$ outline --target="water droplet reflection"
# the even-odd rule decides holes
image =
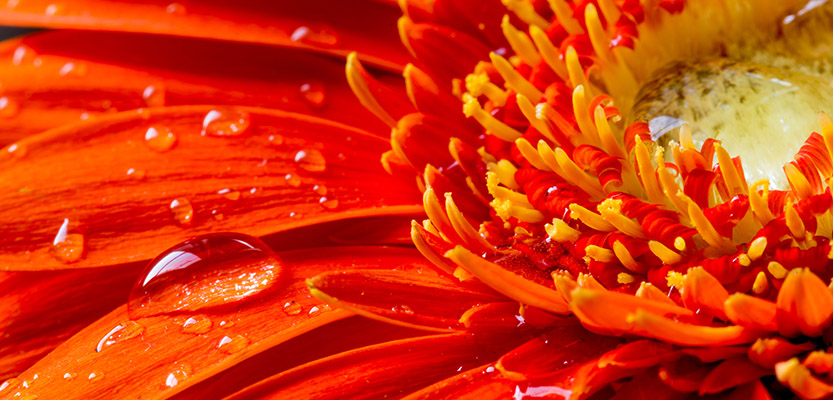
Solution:
[[[142,96],[146,103],[150,107],[160,107],[165,105],[165,94],[164,87],[160,85],[148,85],[143,91]]]
[[[223,110],[212,110],[207,113],[203,121],[202,135],[214,136],[218,137],[237,136],[245,134],[250,125],[250,117],[248,112],[238,109],[225,109]]]
[[[171,202],[170,207],[174,220],[178,223],[183,226],[187,226],[191,223],[193,218],[194,212],[193,208],[190,202],[186,198],[179,198],[175,199]]]
[[[165,152],[173,148],[177,142],[177,138],[171,130],[165,127],[157,126],[152,126],[147,129],[145,136],[145,142],[148,147],[157,152]]]
[[[72,263],[81,260],[84,254],[84,244],[85,240],[83,235],[76,233],[69,233],[69,219],[65,219],[55,237],[50,251],[53,256],[60,261],[66,263]]]
[[[294,159],[298,166],[306,171],[319,173],[326,171],[326,160],[322,153],[318,150],[309,148],[298,151],[295,155]]]

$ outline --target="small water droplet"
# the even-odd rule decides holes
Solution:
[[[11,118],[17,115],[20,109],[20,105],[15,101],[7,97],[3,96],[4,97],[0,97],[0,118]]]
[[[56,15],[62,11],[62,9],[59,5],[53,4],[49,4],[45,9],[45,14],[51,16],[52,16]]]
[[[50,251],[53,256],[60,261],[66,263],[72,263],[80,260],[84,254],[84,236],[77,233],[69,233],[69,218],[64,220],[55,237]]]
[[[19,66],[25,63],[32,62],[37,55],[35,51],[31,48],[25,45],[21,45],[16,48],[14,52],[12,61],[14,66]]]
[[[28,389],[29,387],[29,385],[28,381],[24,380],[21,385],[22,387]]]
[[[319,204],[326,209],[331,210],[336,209],[338,206],[338,200],[336,199],[329,199],[326,197],[321,197],[319,200]]]
[[[170,3],[166,8],[166,13],[173,15],[182,15],[186,14],[186,9],[182,4],[178,3]]]
[[[327,189],[325,185],[315,185],[313,188],[314,191],[318,194],[322,196],[325,196],[327,193]]]
[[[18,159],[24,158],[28,152],[28,148],[24,145],[19,143],[15,143],[10,145],[6,148],[7,152],[15,158]]]
[[[250,194],[254,194],[256,193],[258,189],[256,188],[251,188],[249,191]]]
[[[218,221],[222,221],[224,219],[224,215],[216,210],[212,210],[211,213],[214,217],[214,219]]]
[[[285,177],[287,184],[292,187],[298,187],[302,184],[301,179],[299,176],[292,174],[287,174]]]
[[[165,152],[173,148],[177,142],[177,138],[171,130],[165,127],[157,126],[153,126],[148,128],[145,135],[145,142],[148,147],[157,152]]]
[[[207,113],[203,121],[202,135],[222,137],[233,136],[239,136],[245,134],[250,125],[250,117],[248,112],[239,109],[231,108],[222,110],[212,110]]]
[[[294,159],[298,166],[306,171],[319,173],[326,170],[326,160],[321,152],[315,149],[304,149],[296,152]]]
[[[312,28],[305,26],[300,26],[292,33],[290,37],[292,41],[308,44],[313,46],[326,47],[332,47],[339,44],[339,38],[331,29],[324,27]]]
[[[167,376],[165,384],[168,387],[174,387],[178,385],[178,380],[174,373],[171,373]]]
[[[208,332],[211,330],[213,323],[208,317],[204,317],[197,319],[190,317],[184,322],[182,331],[185,333],[194,334],[203,334]]]
[[[181,197],[175,199],[171,202],[170,207],[174,220],[181,225],[184,226],[190,225],[192,221],[194,213],[193,208],[191,204],[187,199]]]
[[[165,105],[165,91],[162,85],[157,84],[147,86],[143,91],[142,96],[147,106],[152,107],[160,107]]]
[[[88,380],[91,382],[95,382],[100,380],[104,377],[103,373],[99,372],[93,372],[88,375]]]
[[[137,337],[144,333],[144,326],[132,321],[128,321],[120,324],[115,327],[102,338],[97,345],[96,352],[100,352],[105,348],[122,341]]]
[[[287,314],[288,315],[292,316],[300,314],[302,311],[302,307],[294,301],[289,301],[291,302],[286,302],[283,307],[283,312]]]
[[[301,219],[303,216],[303,214],[299,212],[290,212],[289,217],[293,219]]]
[[[217,193],[222,195],[227,199],[233,201],[235,201],[239,199],[241,195],[239,191],[234,191],[230,189],[226,188],[219,191]]]
[[[87,69],[86,64],[80,63],[77,64],[73,62],[69,62],[64,64],[59,71],[59,76],[73,76],[82,77],[86,75]]]
[[[1,385],[0,383],[0,393],[2,393],[5,391],[9,390],[13,387],[15,387],[19,384],[19,380],[15,378],[10,378],[2,383]]]
[[[236,335],[233,337],[225,336],[219,341],[218,347],[223,351],[229,354],[233,354],[238,352],[246,348],[249,344],[249,340],[240,335]]]
[[[136,169],[132,168],[129,168],[126,173],[130,178],[138,180],[143,180],[146,176],[146,172],[143,170]]]
[[[63,376],[63,379],[68,380],[66,381],[72,380],[78,375],[75,373],[70,372],[66,372]]]
[[[283,145],[285,141],[285,139],[282,135],[276,134],[274,135],[270,135],[268,138],[269,142],[274,145],[279,146]]]
[[[391,310],[397,313],[401,313],[407,315],[414,315],[414,311],[408,306],[403,304],[403,305],[394,306]]]
[[[197,237],[181,243],[163,252],[148,264],[131,291],[127,309],[131,319],[179,311],[195,311],[206,308],[229,305],[249,298],[275,285],[283,264],[271,249],[257,238],[239,233],[216,233]]]
[[[324,106],[326,99],[326,92],[323,84],[319,82],[308,82],[310,83],[305,83],[300,86],[300,93],[305,102],[314,108],[320,108]]]
[[[224,321],[226,320],[219,322],[219,326],[222,327],[227,328],[231,327],[235,325],[235,323],[231,321]]]
[[[176,386],[190,376],[192,372],[192,368],[186,364],[180,364],[176,365],[175,369],[166,376],[164,386],[170,388],[171,388]]]

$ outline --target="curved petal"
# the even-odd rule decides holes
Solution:
[[[337,308],[343,308],[366,316],[401,325],[444,332],[456,330],[464,330],[464,325],[460,321],[461,316],[470,308],[476,305],[504,300],[504,298],[483,285],[472,283],[462,283],[453,278],[438,274],[433,268],[424,268],[419,266],[403,265],[396,271],[376,270],[329,272],[308,280],[308,285],[313,295]]]
[[[518,397],[523,399],[525,394],[529,393],[530,397],[542,397],[548,394],[560,394],[564,397],[569,396],[569,390],[558,388],[539,390],[524,383],[519,383],[504,377],[495,367],[494,363],[489,363],[473,368],[424,388],[405,397],[404,400],[478,400],[496,398],[509,398],[520,391],[522,395]]]
[[[359,4],[328,0],[307,1],[303,2],[283,1],[264,2],[255,0],[244,0],[232,2],[217,0],[180,0],[173,3],[166,1],[139,2],[124,0],[76,0],[70,1],[36,0],[10,3],[11,7],[0,8],[0,24],[6,25],[139,32],[256,43],[301,48],[345,57],[352,49],[364,55],[366,61],[375,65],[394,70],[401,70],[406,63],[406,55],[397,39],[396,22],[400,10],[385,3],[363,1]],[[361,6],[361,12],[354,12],[356,6]]]
[[[68,340],[21,375],[18,382],[1,394],[10,396],[18,392],[43,398],[63,398],[62,394],[70,392],[78,398],[106,398],[117,392],[151,398],[170,396],[267,349],[321,326],[351,315],[343,310],[329,310],[307,292],[304,278],[344,266],[354,269],[388,267],[392,268],[407,263],[419,264],[424,262],[413,249],[382,247],[336,247],[280,253],[285,265],[280,286],[268,296],[262,296],[241,304],[237,309],[197,315],[160,315],[129,321],[125,307],[120,307]],[[113,327],[130,325],[129,335],[112,336]],[[191,317],[201,329],[187,328],[184,323]],[[34,375],[38,375],[37,382],[24,389],[22,382],[31,382]],[[296,303],[289,310],[283,307],[292,300]]]
[[[0,240],[0,265],[7,269],[53,269],[102,266],[150,258],[185,238],[208,232],[237,231],[258,236],[317,223],[353,217],[421,213],[410,183],[397,181],[384,172],[377,159],[387,145],[383,140],[352,128],[302,115],[263,109],[195,106],[165,108],[123,113],[45,133],[17,143],[17,152],[5,152],[0,160],[0,187],[5,194],[0,222],[6,229]],[[219,110],[223,118],[233,117],[243,134],[238,137],[203,136],[203,119]],[[74,254],[59,246],[68,244]],[[24,150],[24,157],[14,156]]]
[[[85,31],[43,31],[0,44],[0,79],[3,83],[4,106],[0,112],[0,143],[6,144],[28,135],[110,112],[147,107],[212,104],[227,104],[253,106],[303,113],[365,129],[387,133],[387,128],[356,103],[355,98],[344,76],[343,61],[297,49],[174,37]],[[378,78],[404,92],[404,80],[391,74],[377,73]],[[234,57],[217,57],[223,54],[234,54]]]
[[[359,349],[320,360],[283,373],[230,397],[230,399],[247,399],[251,398],[272,399],[346,398],[357,399],[370,399],[397,396],[416,390],[468,368],[481,359],[495,358],[500,350],[505,350],[512,341],[502,337],[482,338],[478,339],[468,334],[452,334],[400,340]]]

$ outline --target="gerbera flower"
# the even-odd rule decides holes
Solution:
[[[474,7],[463,0],[400,1],[400,9],[381,1],[354,4],[273,5],[215,2],[159,4],[9,2],[0,23],[78,29],[45,31],[5,43],[0,111],[9,131],[2,169],[6,207],[2,253],[5,323],[1,396],[8,398],[253,398],[364,397],[617,398],[713,396],[734,398],[825,397],[833,393],[829,347],[833,308],[830,281],[833,124],[821,111],[828,99],[831,8],[825,2],[617,1],[487,1]],[[356,107],[347,86],[382,123],[371,120]],[[391,42],[394,20],[410,59]],[[346,55],[346,83],[332,65]]]

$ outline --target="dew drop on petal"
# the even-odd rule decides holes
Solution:
[[[153,126],[148,128],[145,135],[145,142],[148,147],[157,152],[165,152],[173,148],[177,141],[176,135],[169,129],[165,127]]]
[[[160,107],[165,105],[165,91],[163,85],[150,85],[146,87],[143,91],[142,96],[147,106],[152,107]]]
[[[304,101],[312,107],[315,108],[320,108],[324,106],[326,99],[326,92],[323,84],[319,82],[308,82],[310,83],[305,83],[300,86],[300,93]]]
[[[77,375],[76,373],[68,372],[67,372],[63,375],[63,379],[69,381],[69,380],[73,380]]]
[[[229,200],[234,201],[239,200],[240,196],[241,198],[241,193],[238,191],[232,190],[227,188],[219,191],[216,193],[223,195],[223,197]]]
[[[302,311],[302,307],[294,301],[290,301],[285,303],[282,309],[284,313],[288,315],[293,316],[300,314]]]
[[[191,204],[187,199],[181,197],[175,199],[171,202],[170,207],[174,220],[181,225],[184,226],[190,225],[193,219],[194,213],[193,208]]]
[[[230,108],[221,110],[212,110],[207,113],[203,121],[202,130],[202,135],[221,137],[238,136],[245,134],[250,125],[250,117],[248,112],[238,109]]]
[[[293,219],[299,219],[303,218],[303,214],[299,212],[290,212],[289,217]]]
[[[298,187],[302,184],[301,179],[299,176],[292,174],[287,174],[285,177],[287,184],[292,187]]]
[[[108,332],[99,342],[96,348],[96,352],[100,352],[105,348],[126,340],[137,337],[143,334],[145,329],[144,326],[132,321],[128,321],[118,325]]]
[[[326,160],[322,153],[318,150],[309,148],[298,151],[295,155],[294,159],[298,166],[306,171],[319,173],[326,170]]]
[[[178,385],[178,380],[175,375],[174,373],[171,373],[167,376],[165,384],[168,387],[174,387]]]
[[[85,239],[83,235],[76,233],[69,233],[69,220],[65,218],[55,237],[50,251],[53,256],[60,261],[66,263],[72,263],[80,260],[84,254],[84,245]]]
[[[285,139],[282,135],[278,134],[273,134],[275,135],[270,135],[268,138],[269,142],[274,145],[279,146],[283,145],[285,141]]]
[[[331,29],[324,27],[312,28],[305,26],[301,26],[294,30],[290,37],[292,41],[298,42],[320,47],[332,47],[339,44],[339,38]]]
[[[403,305],[394,306],[391,310],[395,312],[407,315],[414,315],[414,311],[408,306],[403,304]]]
[[[319,195],[324,196],[326,195],[328,191],[325,185],[315,185],[313,188],[314,191]]]
[[[132,168],[129,168],[126,173],[130,178],[137,180],[142,180],[146,177],[146,173],[144,170]]]
[[[219,342],[218,347],[224,352],[230,354],[234,354],[245,349],[249,344],[249,340],[239,335],[235,335],[234,337],[224,336]]]
[[[211,329],[213,324],[210,318],[204,317],[198,318],[190,317],[183,323],[182,332],[190,334],[203,334],[209,332]]]
[[[15,101],[5,96],[0,97],[0,118],[11,118],[15,116],[19,113],[20,109],[20,105]]]
[[[276,254],[257,238],[239,233],[218,233],[200,236],[183,242],[163,252],[148,264],[131,290],[127,311],[132,319],[173,312],[194,312],[205,308],[230,305],[250,298],[273,286],[278,280],[282,265]]]
[[[165,378],[164,387],[171,388],[176,386],[183,381],[189,377],[192,373],[192,369],[189,365],[185,364],[174,365],[176,366]]]
[[[86,75],[87,69],[86,64],[73,62],[69,62],[64,64],[59,71],[59,76],[71,76],[82,77]]]
[[[32,62],[37,55],[35,51],[31,48],[25,45],[21,45],[16,48],[13,54],[12,62],[14,66],[18,66],[22,65],[26,63]]]
[[[336,199],[330,199],[326,197],[321,197],[319,200],[319,204],[324,208],[330,210],[336,209],[338,206],[338,200]]]
[[[88,380],[91,382],[95,382],[100,380],[104,377],[103,373],[99,372],[93,372],[88,375]]]
[[[10,145],[6,148],[7,153],[8,153],[13,157],[17,159],[21,159],[25,157],[28,152],[28,148],[23,144],[19,143],[15,143]]]
[[[166,13],[173,15],[182,15],[186,14],[186,9],[182,4],[178,3],[170,3],[166,8]]]
[[[0,394],[1,394],[10,389],[17,386],[18,385],[20,381],[16,378],[12,378],[5,381],[1,384],[0,385]]]

